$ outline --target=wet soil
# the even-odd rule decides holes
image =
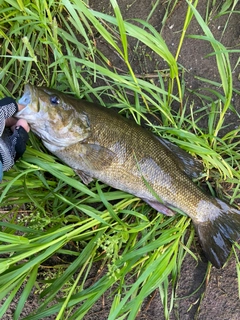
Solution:
[[[178,283],[174,307],[169,319],[192,320],[209,320],[213,319],[226,320],[235,320],[240,319],[240,301],[238,295],[238,288],[236,266],[232,256],[225,268],[218,270],[213,267],[207,274],[208,264],[205,258],[201,255],[198,265],[191,256],[187,256],[183,263],[180,278]],[[214,81],[219,81],[219,77],[214,56],[207,56],[213,51],[208,42],[190,38],[185,38],[178,62],[185,68],[185,77],[186,86],[190,91],[186,91],[185,100],[193,101],[196,106],[201,105],[201,101],[191,94],[191,91],[209,86],[196,78],[200,77]],[[149,21],[162,35],[172,53],[176,52],[186,13],[186,2],[181,0],[163,26],[163,22],[167,1],[160,1],[157,7]],[[240,45],[240,33],[239,14],[232,14],[225,31],[224,28],[228,15],[217,17],[217,8],[223,1],[217,1],[208,25],[215,37],[228,47],[235,48]],[[129,39],[130,43],[131,66],[136,73],[142,75],[156,74],[156,70],[160,69],[164,66],[164,62],[155,57],[147,48],[139,46],[136,53],[136,43],[135,39]],[[140,19],[147,20],[152,8],[152,1],[144,0],[117,0],[124,19]],[[160,320],[164,319],[164,313],[159,293],[156,291],[145,301],[137,318],[139,320],[147,319]],[[99,319],[103,320],[107,319],[112,302],[103,297],[83,319],[87,320]],[[124,72],[124,66],[120,58],[111,51],[102,39],[98,39],[98,44],[103,52],[107,55],[113,66],[116,66]],[[91,0],[90,5],[96,10],[108,13],[113,11],[108,0]],[[200,35],[204,33],[194,18],[188,29],[186,34]],[[24,310],[24,316],[28,315],[37,305],[37,298],[33,293]],[[234,127],[239,125],[238,119],[234,113],[228,112],[225,122]],[[207,0],[201,0],[197,8],[202,17],[206,17]],[[239,90],[240,84],[238,79],[240,70],[238,65],[233,74],[234,87]],[[235,108],[240,112],[240,97],[235,93],[232,102]],[[12,315],[15,308],[14,303],[3,319],[12,319]],[[239,57],[237,54],[231,54],[232,69],[235,65]],[[240,3],[238,3],[236,10],[240,10]],[[98,266],[95,271],[97,274]]]

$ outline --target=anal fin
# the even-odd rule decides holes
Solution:
[[[153,208],[159,212],[164,214],[168,216],[174,216],[175,214],[175,212],[170,209],[163,204],[157,201],[145,199],[146,198],[142,198],[143,200]]]

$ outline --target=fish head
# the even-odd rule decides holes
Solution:
[[[23,95],[17,103],[25,106],[23,109],[16,113],[17,118],[25,119],[31,127],[31,130],[41,138],[44,144],[49,144],[54,148],[63,148],[76,143],[85,139],[89,136],[90,132],[88,117],[80,108],[76,109],[74,102],[75,99],[56,90],[43,87],[37,87],[27,84],[25,86]]]

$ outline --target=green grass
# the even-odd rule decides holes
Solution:
[[[204,20],[195,8],[198,2],[187,1],[188,6],[176,57],[172,54],[159,33],[147,21],[124,21],[116,0],[111,0],[114,15],[93,11],[82,1],[13,1],[0,1],[0,33],[1,41],[0,96],[9,95],[19,97],[25,83],[52,86],[89,100],[93,99],[104,105],[117,107],[122,114],[132,115],[137,124],[144,120],[155,134],[162,135],[202,159],[206,170],[203,179],[207,181],[210,191],[214,190],[209,181],[214,180],[219,192],[232,203],[239,200],[239,164],[240,156],[238,151],[239,129],[222,134],[225,116],[230,109],[234,111],[231,101],[233,92],[232,71],[230,56],[232,52],[215,39],[208,26],[208,17],[213,13],[209,0],[208,15]],[[20,288],[24,288],[20,295],[20,301],[13,317],[18,320],[33,287],[41,299],[38,310],[23,319],[43,319],[54,314],[56,319],[81,319],[104,293],[112,300],[109,319],[135,319],[144,299],[156,289],[160,292],[166,318],[168,318],[174,304],[175,290],[183,259],[187,253],[198,259],[190,250],[194,235],[189,218],[178,214],[170,218],[157,213],[137,198],[120,191],[113,190],[99,182],[94,182],[87,186],[83,185],[72,170],[46,151],[33,134],[24,157],[10,171],[5,173],[1,186],[0,259],[0,300],[4,301],[0,311],[0,318],[5,313]],[[194,15],[203,32],[201,36],[191,35],[192,39],[198,39],[211,44],[220,81],[214,83],[209,79],[199,79],[204,83],[211,85],[211,90],[194,92],[202,101],[202,108],[197,111],[193,103],[188,109],[184,96],[187,89],[181,76],[184,70],[178,63],[178,57],[185,38],[187,29]],[[167,65],[166,69],[158,72],[158,86],[146,79],[137,77],[131,65],[129,49],[132,38],[153,51]],[[96,37],[101,36],[125,67],[126,73],[119,73],[108,58],[96,46]],[[87,284],[91,269],[97,262],[104,271],[92,285]],[[218,10],[220,15],[231,15],[235,7],[234,0]],[[153,125],[148,119],[147,114],[160,115],[162,126]],[[201,116],[208,114],[208,128],[202,129],[199,124]],[[169,1],[164,22],[176,5],[178,1]],[[222,187],[222,182],[232,184],[229,195]],[[178,111],[173,109],[173,103],[180,105]],[[239,277],[239,262],[236,255],[237,272]],[[52,261],[54,256],[59,257],[57,264]],[[154,13],[158,1],[156,1],[150,16]],[[171,287],[172,294],[166,294]]]

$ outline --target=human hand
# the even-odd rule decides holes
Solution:
[[[20,158],[25,151],[26,147],[26,143],[28,140],[28,132],[31,130],[26,120],[22,119],[17,120],[12,116],[17,112],[24,108],[25,106],[16,103],[15,100],[9,97],[7,97],[0,100],[0,182],[2,179],[2,172],[10,169],[18,158]]]
[[[26,120],[22,119],[19,119],[19,120],[13,117],[8,117],[10,118],[5,119],[5,125],[6,127],[10,127],[13,132],[15,128],[15,127],[20,126],[24,128],[25,130],[25,131],[29,132],[30,130],[30,128]],[[20,104],[17,104],[18,108],[18,112],[19,111],[25,108],[25,106]],[[1,99],[0,101],[0,108],[1,106]]]

